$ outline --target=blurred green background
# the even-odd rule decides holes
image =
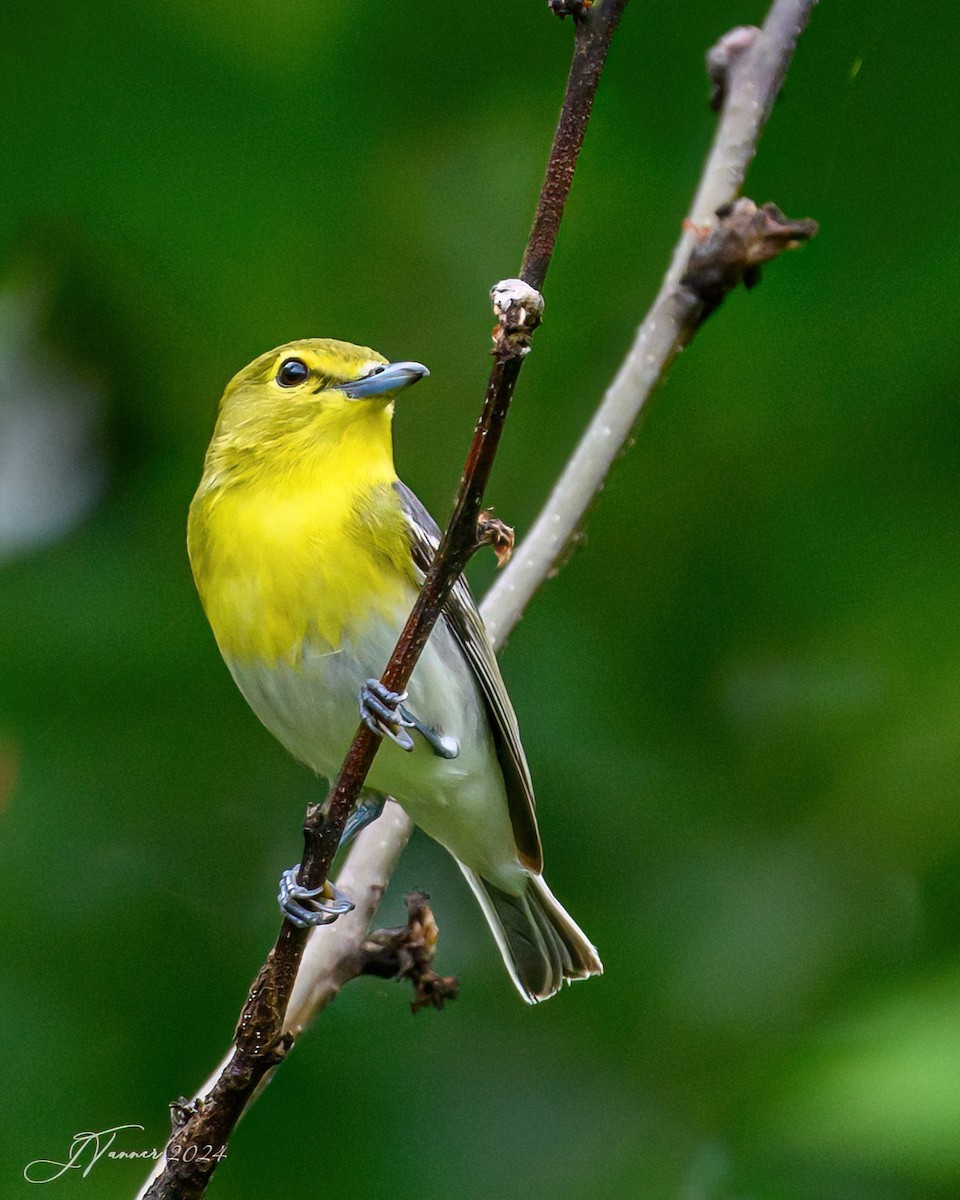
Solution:
[[[439,848],[415,838],[384,909],[385,924],[400,919],[402,891],[416,885],[431,893],[442,929],[440,970],[462,975],[462,998],[442,1014],[409,1015],[406,991],[376,980],[354,982],[301,1044],[237,1133],[211,1196],[553,1197],[557,1200],[906,1200],[960,1195],[960,426],[956,331],[958,232],[948,210],[957,161],[957,25],[922,9],[855,2],[817,9],[745,190],[823,226],[811,246],[770,266],[758,291],[735,294],[676,365],[590,519],[586,544],[538,598],[502,656],[537,784],[550,883],[601,948],[608,974],[531,1011],[516,1000],[464,882]],[[0,43],[0,885],[3,1106],[0,1194],[25,1194],[24,1163],[64,1156],[75,1132],[140,1122],[122,1149],[164,1144],[168,1102],[200,1084],[225,1049],[244,992],[277,930],[276,878],[298,856],[300,815],[319,787],[256,723],[223,668],[194,593],[184,549],[184,521],[224,381],[262,350],[297,336],[336,336],[429,364],[433,379],[401,403],[396,430],[399,470],[441,520],[447,513],[488,370],[490,283],[517,270],[560,97],[573,28],[550,17],[542,0],[437,5],[306,0],[92,0],[85,5],[7,0]],[[701,57],[720,33],[765,13],[753,1],[633,2],[612,53],[547,287],[547,320],[526,367],[489,497],[522,536],[623,353],[665,267],[713,129]],[[49,1185],[51,1196],[130,1197],[143,1165],[108,1161]],[[493,570],[475,563],[478,591]]]

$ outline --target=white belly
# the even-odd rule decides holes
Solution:
[[[369,774],[365,790],[396,798],[417,825],[484,878],[513,893],[521,886],[526,874],[518,862],[502,776],[480,693],[471,670],[443,621],[438,622],[411,677],[407,706],[422,722],[457,740],[461,749],[457,759],[440,759],[414,730],[415,751],[407,753],[385,738]],[[381,675],[400,633],[402,618],[394,626],[386,626],[332,652],[306,645],[300,666],[227,662],[236,682],[260,720],[290,752],[329,780],[336,774],[359,724],[358,693],[365,679]]]

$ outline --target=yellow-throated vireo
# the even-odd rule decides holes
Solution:
[[[263,354],[233,378],[225,390],[201,481],[189,511],[188,546],[195,581],[220,650],[240,690],[260,720],[294,756],[328,779],[335,776],[356,730],[358,694],[361,717],[386,739],[366,782],[363,802],[352,816],[345,838],[379,813],[386,795],[397,799],[416,824],[453,854],[481,905],[515,986],[529,1003],[551,997],[564,982],[602,972],[598,953],[544,883],[532,785],[514,713],[480,615],[464,580],[457,583],[411,677],[407,695],[390,694],[378,681],[412,606],[441,536],[434,521],[394,471],[391,430],[395,396],[429,372],[417,362],[389,362],[373,350],[329,339],[303,339]],[[352,905],[334,887],[319,901],[295,884],[295,869],[281,881],[281,908],[299,925],[324,923]]]

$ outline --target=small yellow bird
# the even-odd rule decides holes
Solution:
[[[380,812],[385,796],[395,797],[416,824],[453,854],[481,905],[513,981],[527,1002],[553,996],[563,982],[601,973],[602,965],[595,949],[544,883],[532,786],[515,716],[481,618],[465,581],[458,581],[402,696],[388,692],[378,683],[439,542],[439,529],[394,470],[391,430],[395,396],[430,372],[417,362],[389,362],[371,349],[329,339],[303,339],[269,351],[237,374],[227,386],[189,517],[187,546],[198,591],[222,655],[241,691],[261,721],[294,756],[328,779],[335,776],[354,734],[358,716],[386,739],[367,780],[363,802],[351,817],[344,840]],[[351,905],[333,888],[320,901],[295,883],[295,867],[281,882],[280,907],[298,925],[326,923]]]

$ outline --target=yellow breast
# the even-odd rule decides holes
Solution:
[[[204,608],[222,653],[237,662],[299,662],[305,641],[334,650],[368,620],[395,619],[398,609],[410,608],[416,586],[402,510],[391,480],[360,480],[350,471],[325,472],[313,469],[293,470],[218,487],[201,488],[191,508],[188,537],[191,564]]]

